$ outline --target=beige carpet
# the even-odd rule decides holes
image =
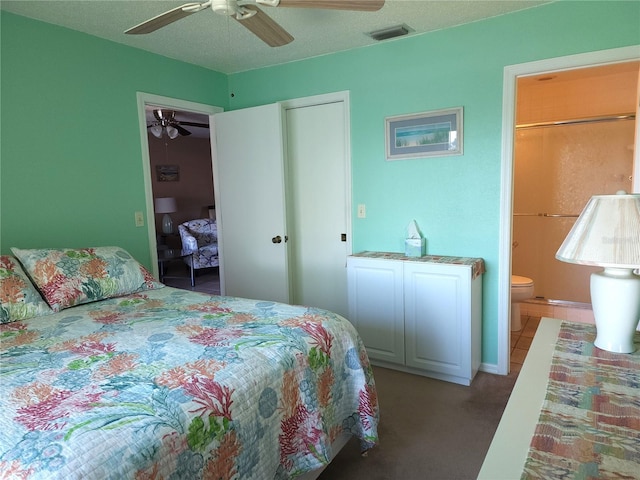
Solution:
[[[387,369],[374,367],[374,373],[379,396],[381,419],[379,429],[380,444],[365,457],[360,456],[358,441],[352,439],[320,476],[320,480],[413,480],[423,479],[438,480],[476,479],[518,374],[513,373],[508,376],[500,376],[479,372],[470,387],[462,386]]]

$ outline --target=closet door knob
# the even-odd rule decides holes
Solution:
[[[281,236],[277,236],[272,238],[272,243],[277,244],[281,243],[282,241],[282,240]]]

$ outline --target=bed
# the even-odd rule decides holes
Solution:
[[[12,250],[13,256],[0,256],[0,413],[0,478],[39,479],[197,479],[282,479],[317,474],[334,456],[333,445],[351,436],[359,437],[363,453],[376,445],[379,412],[374,380],[364,346],[351,324],[339,315],[323,310],[239,298],[214,296],[168,287],[159,283],[125,251],[115,246],[84,249]]]
[[[640,350],[630,354],[617,354],[594,348],[595,325],[543,318],[537,331],[478,476],[478,480],[551,479],[640,479]],[[640,332],[636,332],[635,346],[640,348]]]

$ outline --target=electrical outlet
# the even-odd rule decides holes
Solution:
[[[360,204],[358,205],[357,214],[358,218],[366,218],[366,208],[365,204]]]
[[[135,223],[136,227],[140,227],[144,226],[144,216],[142,211],[136,211],[134,214],[135,219]]]

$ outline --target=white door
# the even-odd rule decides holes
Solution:
[[[285,197],[283,163],[283,136],[281,108],[278,103],[264,106],[222,113],[214,116],[215,141],[214,156],[214,175],[219,236],[221,286],[222,294],[289,303],[288,261],[286,252]]]
[[[348,314],[347,300],[346,258],[350,252],[348,240],[349,182],[345,119],[345,101],[286,108],[287,155],[286,170],[290,270],[292,303],[327,309],[345,316]]]

